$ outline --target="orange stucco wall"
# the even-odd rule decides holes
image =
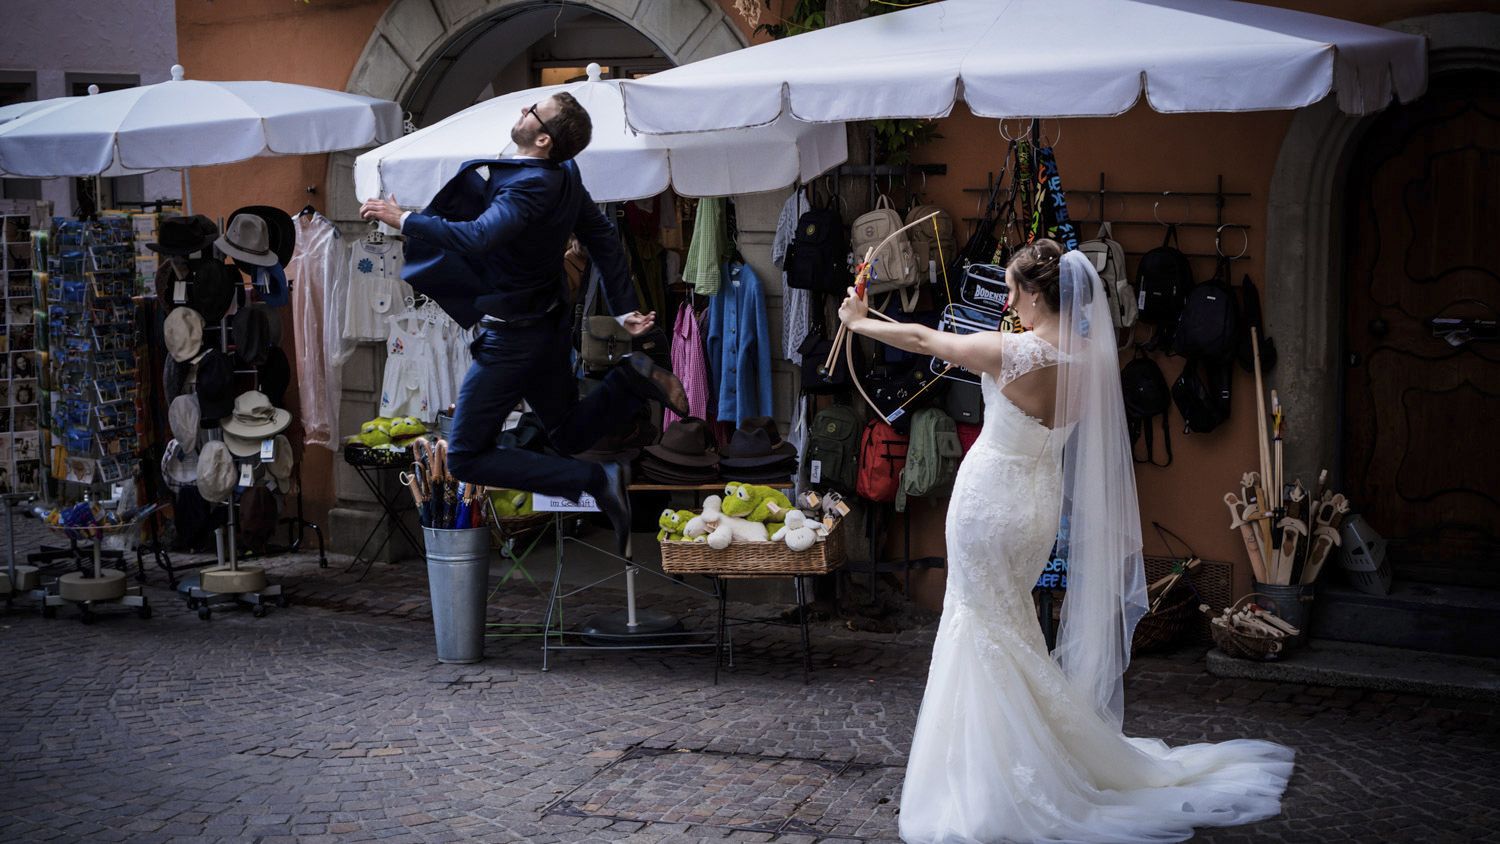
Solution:
[[[1066,186],[1094,186],[1102,170],[1113,188],[1136,190],[1212,190],[1217,174],[1224,174],[1226,190],[1253,194],[1228,206],[1227,220],[1249,225],[1249,260],[1237,264],[1236,272],[1248,272],[1264,291],[1266,193],[1290,114],[1279,112],[1213,115],[1160,115],[1140,106],[1119,118],[1066,121],[1056,150]],[[270,79],[344,89],[370,34],[391,0],[314,0],[309,5],[281,0],[238,0],[234,3],[178,0],[178,31],[181,59],[191,77],[221,79]],[[1137,476],[1148,553],[1164,553],[1149,524],[1159,521],[1189,541],[1201,556],[1235,562],[1241,587],[1248,585],[1248,566],[1238,535],[1229,533],[1222,497],[1256,461],[1253,379],[1236,370],[1233,419],[1213,434],[1187,436],[1174,430],[1175,463],[1168,470],[1142,466]],[[244,204],[263,203],[294,210],[310,200],[303,188],[317,185],[319,205],[327,166],[326,156],[308,156],[194,170],[193,183],[196,210],[219,217]],[[927,196],[957,216],[974,214],[975,196],[961,189],[982,185],[1003,149],[994,121],[974,118],[960,107],[940,125],[943,137],[919,152],[917,160],[947,163],[948,176],[928,179]],[[1489,9],[1490,3],[1424,0],[1302,0],[1274,4],[1374,24],[1418,15]],[[313,449],[303,470],[310,508],[318,519],[332,501],[327,452]],[[913,554],[942,554],[942,513],[922,502],[913,513]],[[1124,226],[1115,232],[1127,249],[1146,249],[1160,241],[1159,230]],[[1213,251],[1211,232],[1187,229],[1182,235],[1186,251]],[[1162,216],[1212,219],[1212,208],[1201,204],[1188,211],[1166,205]],[[1123,211],[1111,205],[1109,216],[1150,219],[1151,204],[1138,202]],[[935,572],[920,583],[928,602],[939,600],[942,578]],[[1334,421],[1289,419],[1289,435],[1294,443],[1297,430]],[[1181,362],[1169,358],[1162,364],[1169,381],[1177,375]],[[1206,276],[1212,265],[1197,260],[1196,272]],[[737,23],[731,0],[718,0]]]

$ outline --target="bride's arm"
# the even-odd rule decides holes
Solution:
[[[973,372],[999,373],[1002,351],[1002,333],[991,331],[962,335],[939,331],[919,324],[886,322],[868,316],[868,306],[864,300],[854,296],[850,287],[849,294],[840,306],[839,317],[849,330],[878,341],[913,353],[933,356]]]

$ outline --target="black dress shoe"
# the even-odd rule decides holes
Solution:
[[[661,402],[682,417],[690,416],[687,397],[682,383],[670,370],[657,366],[647,355],[637,352],[626,355],[620,365],[621,370],[625,372],[638,395]]]
[[[597,503],[602,511],[609,519],[614,529],[618,552],[622,556],[629,556],[629,546],[631,531],[631,510],[627,491],[629,483],[628,466],[618,463],[602,463],[601,468],[605,474],[606,482],[605,489],[595,496]]]

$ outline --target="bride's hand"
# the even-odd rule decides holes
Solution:
[[[859,323],[868,318],[868,305],[866,301],[855,294],[855,290],[852,286],[847,289],[847,294],[839,308],[838,315],[843,324],[852,329]]]

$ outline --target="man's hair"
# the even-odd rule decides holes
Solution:
[[[578,101],[565,91],[552,96],[558,107],[557,114],[548,120],[547,124],[552,131],[551,136],[550,159],[555,162],[562,162],[573,158],[587,147],[591,140],[592,132],[592,123],[589,114]]]

